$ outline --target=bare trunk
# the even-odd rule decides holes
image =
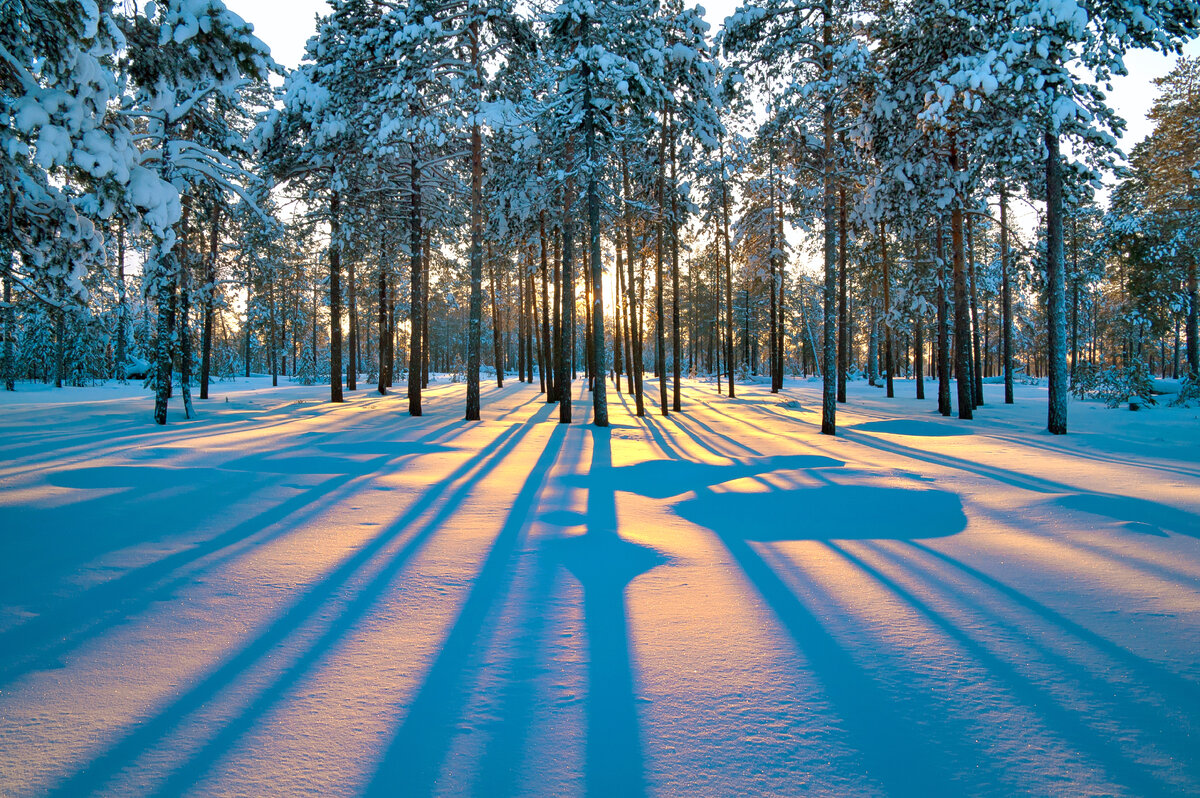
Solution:
[[[342,363],[341,304],[340,265],[341,244],[340,237],[340,194],[335,190],[331,193],[330,210],[331,240],[329,251],[330,301],[330,372],[331,402],[339,403],[343,401],[342,383],[341,379]]]
[[[1067,387],[1065,345],[1065,306],[1062,215],[1063,211],[1063,183],[1058,135],[1048,130],[1045,136],[1047,155],[1046,165],[1047,207],[1047,270],[1048,394],[1048,431],[1052,434],[1067,434]]]
[[[822,434],[836,435],[836,390],[837,384],[836,315],[836,266],[837,236],[835,216],[836,193],[835,187],[834,112],[832,97],[825,97],[823,112],[823,200],[824,250],[823,379]],[[822,4],[822,38],[821,73],[827,78],[833,77],[833,17],[832,0],[824,0]]]
[[[498,305],[495,267],[490,244],[487,248],[487,257],[489,272],[490,295],[493,314],[493,350],[494,364],[498,388],[503,388],[504,370],[504,363],[501,334],[502,322]]]
[[[890,312],[891,306],[890,283],[890,263],[885,225],[881,221],[880,228],[880,242],[883,277],[883,318],[884,340],[883,352],[886,386],[886,396],[894,399],[894,375],[895,367],[893,353],[893,343]]]
[[[846,385],[849,354],[847,292],[847,216],[844,187],[839,182],[838,199],[838,335],[837,383],[837,402],[846,403]]]
[[[956,191],[955,201],[951,209],[951,238],[953,262],[955,375],[959,408],[959,419],[973,419],[974,394],[971,378],[971,335],[966,280],[963,221],[963,197]],[[963,169],[956,142],[952,141],[950,151],[950,164],[955,173]]]
[[[680,318],[679,232],[679,225],[677,201],[678,191],[676,168],[676,139],[672,112],[669,116],[670,139],[671,189],[670,211],[671,219],[672,303],[673,384],[672,407],[675,412],[681,411],[681,364],[682,360]]]
[[[470,202],[471,245],[470,250],[470,299],[468,329],[465,420],[480,420],[480,367],[482,311],[482,220],[482,142],[480,125],[477,120],[472,124],[470,139],[471,143],[470,166],[471,177]],[[476,101],[481,83],[480,34],[478,21],[471,21],[469,28],[470,63],[475,73]]]
[[[667,132],[667,121],[664,103],[660,134],[658,155],[657,218],[656,269],[656,343],[655,368],[659,381],[660,413],[665,416],[669,414],[665,362],[665,329],[663,285],[664,276],[663,271],[665,223],[665,160]]]
[[[574,315],[575,305],[573,272],[574,260],[574,218],[575,186],[573,173],[574,165],[574,152],[572,139],[568,136],[566,150],[566,160],[568,175],[564,188],[562,240],[562,319],[559,332],[559,358],[557,386],[559,395],[559,423],[570,423],[572,419],[572,397],[571,393],[574,346]]]

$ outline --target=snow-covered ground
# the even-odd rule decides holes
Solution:
[[[8,795],[428,795],[1198,795],[1200,787],[1200,411],[1165,407],[1133,412],[1073,401],[1069,437],[1045,434],[1045,390],[1021,385],[1016,406],[1001,405],[1002,386],[990,385],[976,422],[941,418],[902,381],[893,400],[859,382],[840,411],[838,439],[819,435],[819,383],[790,381],[781,397],[755,385],[730,401],[700,382],[685,385],[685,413],[637,419],[611,390],[613,427],[563,426],[531,386],[484,387],[484,421],[462,422],[463,385],[433,385],[422,419],[409,418],[404,397],[357,391],[335,407],[322,386],[272,388],[262,379],[219,385],[191,422],[173,405],[168,428],[151,425],[151,399],[136,387],[49,390],[23,385],[0,401],[0,793]],[[590,416],[580,390],[576,418]]]

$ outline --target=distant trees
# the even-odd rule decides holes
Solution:
[[[379,394],[405,380],[409,413],[420,416],[430,373],[447,372],[466,381],[465,418],[482,417],[481,371],[538,381],[563,421],[573,421],[573,380],[585,372],[596,425],[608,423],[610,373],[637,413],[683,411],[683,374],[714,374],[720,391],[765,372],[778,392],[787,373],[818,373],[823,381],[822,431],[832,435],[848,381],[861,372],[892,397],[897,376],[938,378],[938,409],[971,419],[989,377],[1003,378],[1007,402],[1020,371],[1049,378],[1048,430],[1066,431],[1065,385],[1084,363],[1138,361],[1181,375],[1197,370],[1197,66],[1186,58],[1160,86],[1155,133],[1135,150],[1109,210],[1095,206],[1096,181],[1116,160],[1118,121],[1100,91],[1131,46],[1173,50],[1198,24],[1185,0],[1145,7],[1102,0],[1053,6],[985,0],[869,6],[837,0],[747,2],[712,36],[698,9],[675,2],[631,7],[568,2],[533,9],[491,0],[425,0],[408,4],[331,0],[300,67],[287,75],[277,104],[265,86],[271,58],[240,20],[221,5],[166,0],[134,12],[105,3],[27,1],[0,9],[4,54],[0,166],[6,211],[0,370],[10,389],[21,375],[70,382],[140,373],[151,359],[158,423],[177,384],[189,415],[194,371],[205,399],[213,378],[260,371],[328,385],[333,402],[356,388],[364,370]],[[1041,216],[1032,236],[1013,219],[1031,207]],[[647,368],[659,390],[643,391]]]

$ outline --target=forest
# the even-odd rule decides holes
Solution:
[[[281,66],[282,42],[235,13],[292,16],[301,0],[0,0],[0,241],[7,251],[0,284],[0,795],[95,796],[946,796],[1200,796],[1200,350],[1197,246],[1200,224],[1200,4],[1195,0],[745,0],[721,19],[676,0],[328,0],[294,69]],[[1160,62],[1145,139],[1122,152],[1121,75],[1148,51]]]
[[[1046,380],[1049,431],[1066,432],[1067,395],[1148,399],[1152,375],[1185,380],[1182,397],[1194,396],[1198,362],[1196,233],[1200,64],[1186,57],[1158,84],[1153,133],[1126,157],[1115,144],[1124,123],[1105,98],[1131,47],[1176,51],[1198,28],[1192,2],[970,0],[893,3],[771,0],[741,7],[713,32],[698,9],[671,2],[515,4],[502,0],[397,3],[380,0],[332,0],[297,70],[281,69],[249,27],[218,0],[135,2],[21,0],[0,9],[5,119],[0,136],[5,209],[1,370],[9,391],[32,379],[67,386],[143,378],[156,395],[154,421],[165,423],[169,398],[181,399],[189,418],[214,381],[254,373],[329,386],[333,403],[352,390],[407,391],[409,413],[418,415],[432,374],[467,383],[465,418],[478,419],[480,381],[534,381],[571,421],[570,380],[587,376],[597,425],[605,425],[608,390],[631,394],[641,415],[651,391],[661,413],[680,410],[680,376],[704,376],[733,397],[738,383],[763,377],[778,391],[785,374],[822,377],[822,430],[833,434],[847,379],[865,378],[893,395],[895,378],[913,378],[918,398],[934,378],[939,412],[971,418],[986,379],[1013,382]]]

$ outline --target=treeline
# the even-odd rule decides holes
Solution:
[[[53,379],[62,384],[145,375],[156,388],[155,419],[162,424],[174,389],[191,415],[193,383],[206,398],[211,380],[254,372],[329,384],[333,402],[350,390],[406,390],[409,412],[419,416],[430,373],[448,373],[467,382],[465,418],[479,418],[481,379],[537,381],[564,421],[572,420],[570,382],[588,377],[595,424],[606,425],[608,380],[647,413],[649,391],[663,414],[682,409],[681,376],[706,375],[732,397],[738,382],[760,375],[779,391],[785,374],[817,374],[824,380],[823,431],[833,434],[848,380],[860,375],[894,395],[896,377],[914,377],[920,399],[928,376],[940,411],[969,419],[983,400],[983,380],[1001,377],[1008,402],[1021,375],[1049,380],[1048,429],[1066,432],[1066,390],[1080,370],[1186,377],[1197,372],[1197,62],[1185,58],[1160,85],[1153,135],[1135,149],[1107,210],[1094,201],[1101,175],[1117,167],[1119,121],[1102,90],[1131,46],[1174,50],[1198,28],[1190,3],[918,1],[898,4],[760,1],[740,8],[713,37],[698,10],[673,2],[516,7],[502,0],[399,3],[333,0],[301,63],[272,95],[267,49],[218,1],[168,0],[143,6],[33,0],[0,9],[5,117],[0,133],[5,205],[4,335],[0,366],[10,390],[18,379]],[[1032,235],[1015,217],[1038,219]]]

